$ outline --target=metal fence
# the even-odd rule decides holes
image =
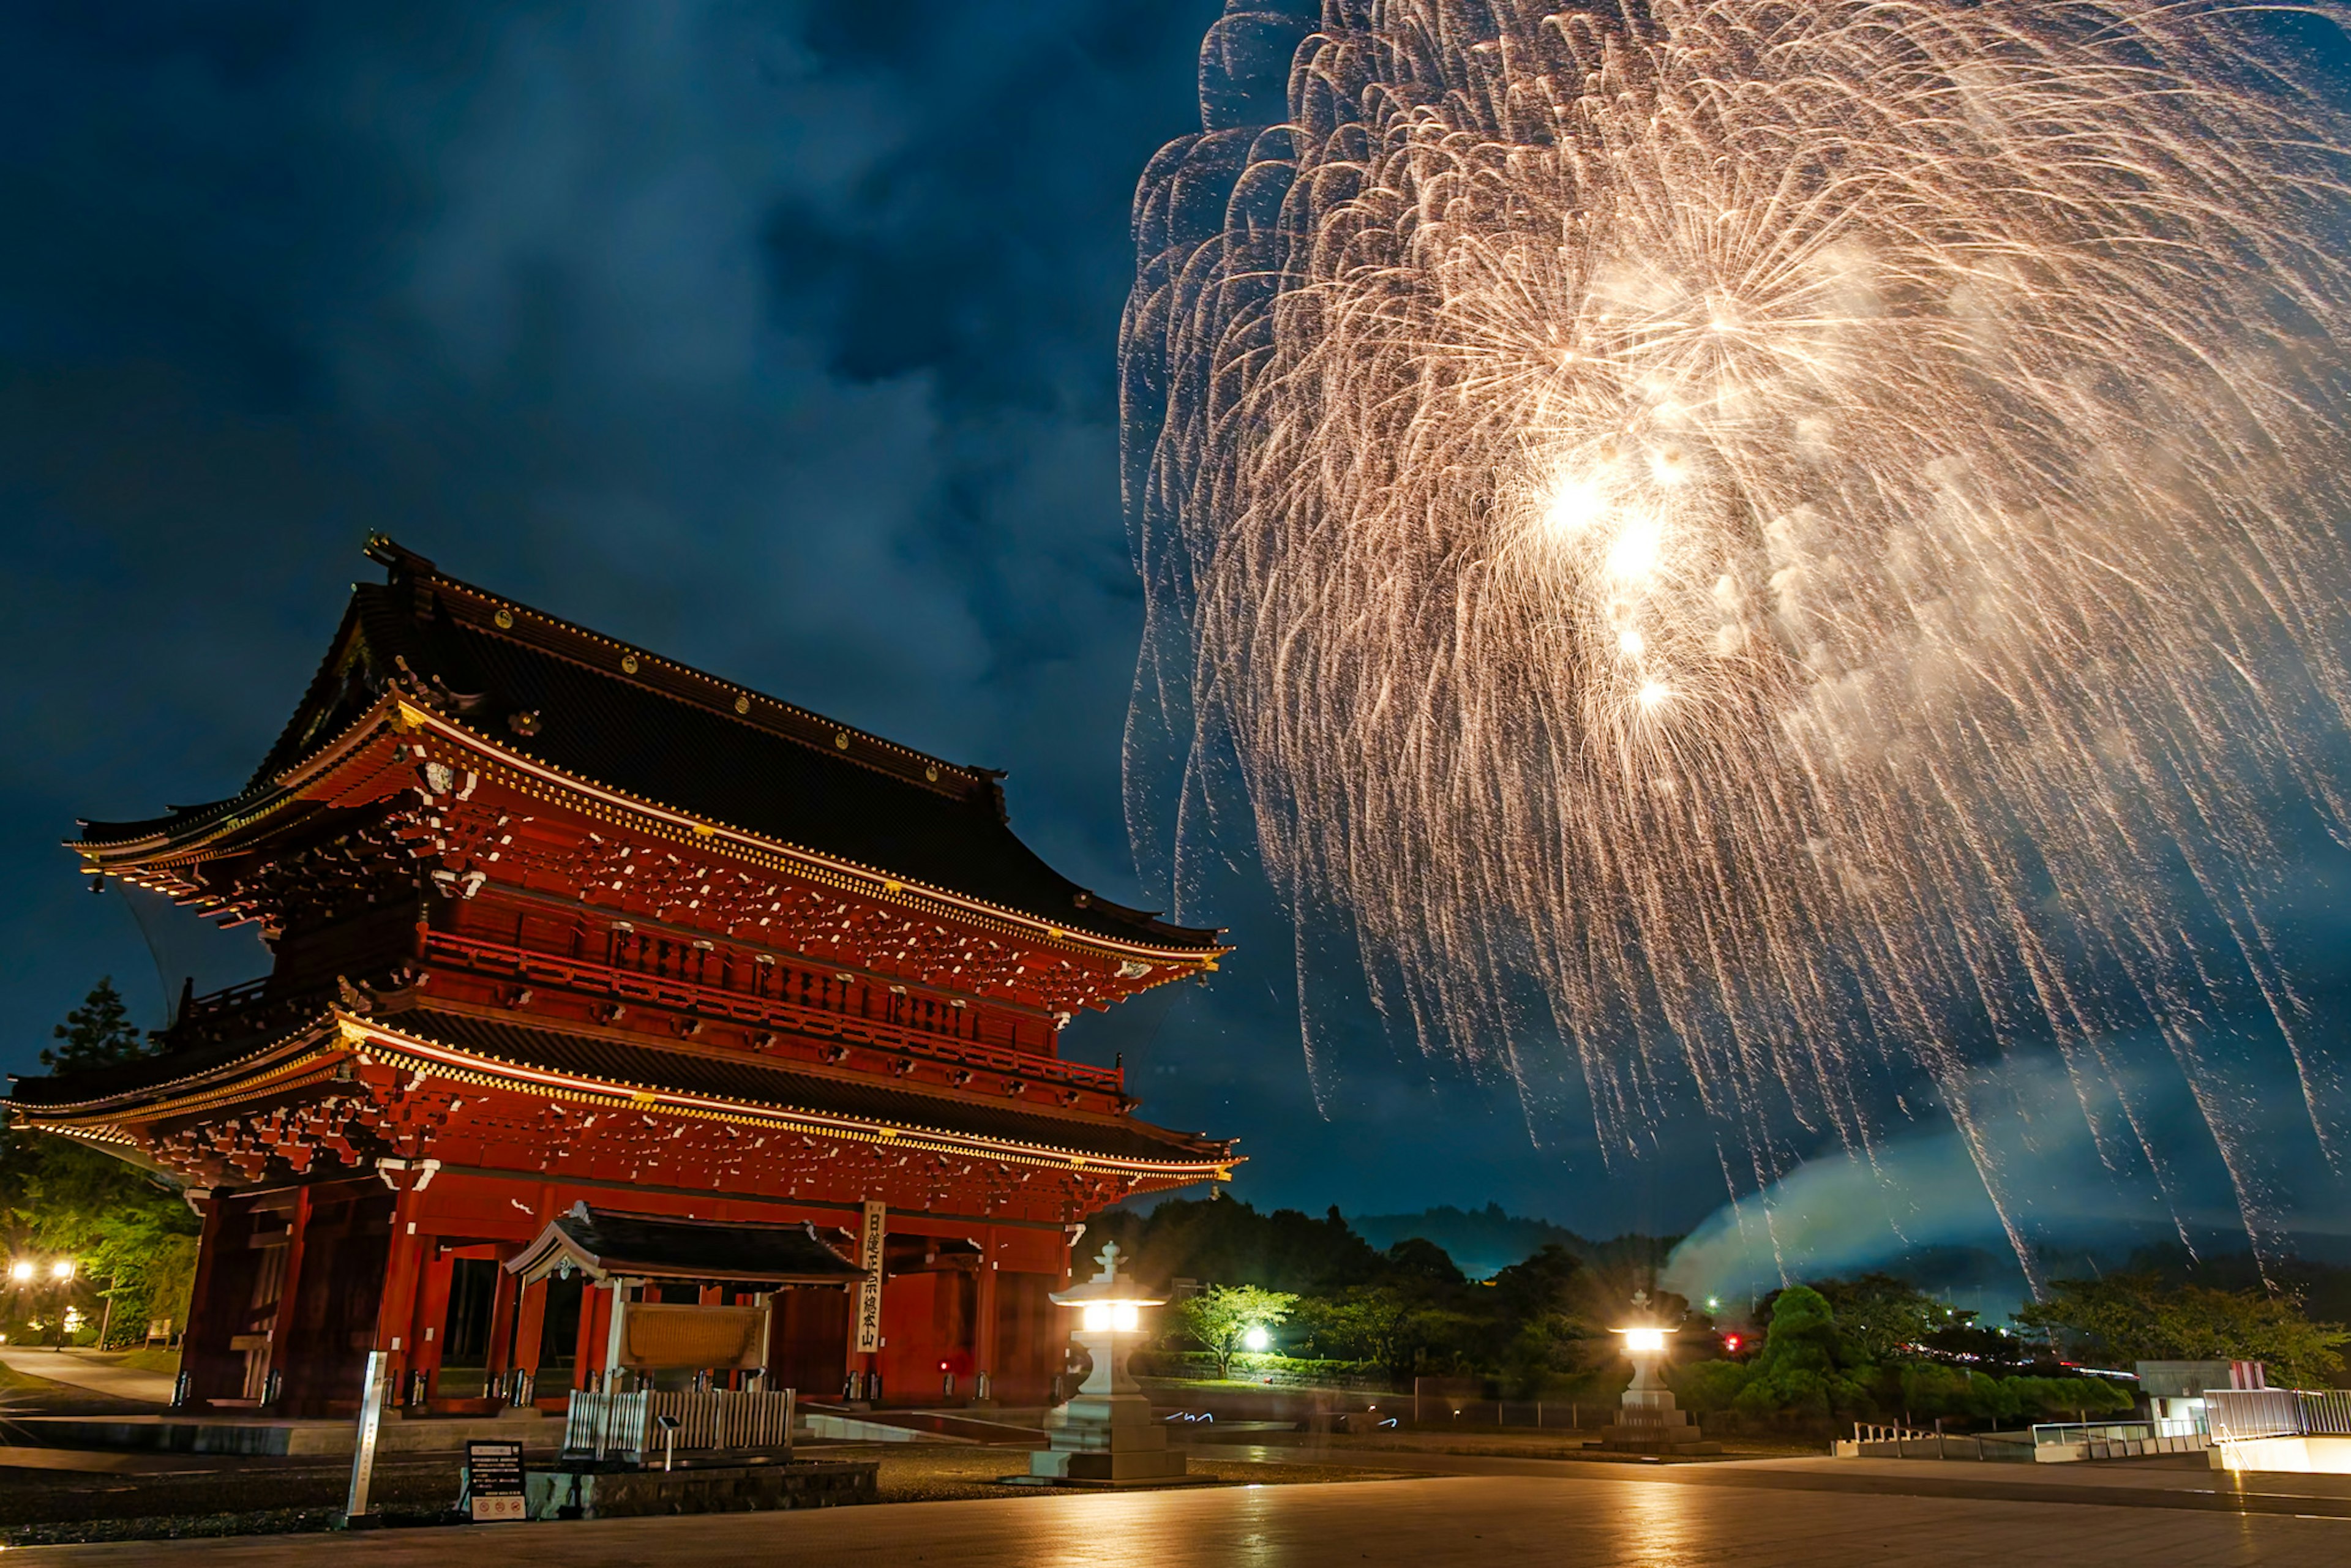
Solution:
[[[795,1391],[647,1390],[615,1394],[577,1389],[570,1394],[564,1444],[566,1453],[642,1459],[653,1446],[663,1417],[675,1420],[676,1427],[669,1446],[681,1452],[778,1448],[789,1446],[794,1419]]]
[[[2200,1452],[2210,1446],[2206,1432],[2196,1421],[2181,1417],[2080,1423],[2042,1423],[2031,1427],[2032,1443],[2040,1458],[2105,1459],[2167,1454]]]
[[[1585,1406],[1569,1402],[1503,1401],[1471,1399],[1416,1392],[1412,1400],[1413,1420],[1417,1424],[1570,1429],[1604,1426],[1620,1417],[1637,1418],[1612,1405]]]
[[[2222,1442],[2294,1436],[2351,1436],[2351,1390],[2304,1391],[2287,1389],[2210,1390],[2204,1396],[2207,1421],[2213,1442]]]

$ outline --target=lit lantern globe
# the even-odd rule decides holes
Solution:
[[[1623,1337],[1625,1349],[1629,1358],[1661,1355],[1666,1348],[1667,1333],[1673,1331],[1655,1326],[1643,1325],[1622,1328],[1612,1331]]]

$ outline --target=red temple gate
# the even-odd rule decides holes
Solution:
[[[267,977],[182,1005],[153,1059],[14,1086],[11,1123],[82,1140],[182,1178],[205,1222],[183,1363],[190,1403],[302,1413],[351,1407],[368,1351],[389,1352],[403,1401],[446,1412],[491,1409],[532,1376],[538,1398],[553,1403],[600,1368],[611,1294],[559,1277],[522,1284],[503,1265],[575,1205],[641,1217],[809,1227],[854,1260],[872,1205],[883,1215],[878,1325],[860,1350],[855,1287],[783,1287],[769,1314],[769,1382],[831,1395],[855,1372],[907,1403],[937,1398],[943,1368],[987,1377],[1003,1399],[1041,1401],[1062,1354],[1045,1294],[1067,1277],[1071,1225],[1125,1195],[1228,1176],[1232,1145],[1139,1122],[1120,1072],[1061,1058],[1058,1034],[1071,1014],[1215,968],[1217,936],[1110,904],[1055,873],[1009,831],[998,775],[924,756],[484,592],[379,538],[389,582],[358,587],[326,659],[281,738],[239,796],[138,824],[89,823],[77,845],[89,872],[159,891],[225,924],[257,921],[275,955]],[[645,1285],[723,1302],[727,1283]]]

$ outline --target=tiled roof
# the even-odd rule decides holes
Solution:
[[[576,1249],[607,1275],[684,1279],[729,1279],[804,1282],[851,1282],[863,1278],[862,1270],[817,1236],[810,1225],[681,1219],[590,1207],[582,1202],[550,1222]]]
[[[368,1018],[366,1023],[494,1062],[568,1074],[627,1091],[664,1091],[771,1109],[841,1118],[907,1131],[966,1136],[1085,1156],[1184,1163],[1220,1162],[1229,1157],[1227,1145],[1105,1113],[1033,1107],[971,1093],[925,1090],[846,1074],[830,1075],[732,1052],[639,1042],[610,1032],[571,1032],[419,1007]],[[298,1037],[313,1038],[335,1015],[323,1009],[308,1020],[281,1017],[270,1027],[129,1063],[78,1073],[17,1080],[11,1101],[28,1109],[86,1105],[122,1097],[135,1102],[125,1113],[135,1119],[137,1101],[158,1090],[267,1055]]]
[[[913,1130],[927,1129],[1083,1155],[1149,1160],[1193,1161],[1225,1158],[1225,1145],[1133,1120],[1097,1113],[1034,1110],[974,1096],[933,1092],[858,1077],[820,1075],[758,1058],[507,1024],[473,1016],[418,1009],[370,1019],[388,1030],[501,1061],[631,1087],[665,1090],[771,1108],[835,1115]]]
[[[357,585],[342,627],[304,699],[240,800],[261,797],[278,776],[334,737],[395,682],[434,694],[447,719],[570,775],[716,824],[1039,918],[1075,932],[1165,947],[1216,950],[1216,932],[1173,925],[1100,899],[1050,868],[1010,831],[996,774],[943,762],[538,612],[436,572],[431,564],[383,542],[374,553],[392,567],[390,583]],[[83,840],[99,844],[195,829],[229,804],[218,801],[144,823],[87,823]]]

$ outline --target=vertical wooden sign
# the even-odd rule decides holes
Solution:
[[[867,1199],[862,1206],[863,1219],[860,1240],[859,1261],[866,1278],[860,1287],[856,1331],[856,1350],[862,1354],[872,1354],[881,1348],[881,1317],[886,1217],[885,1202]]]

